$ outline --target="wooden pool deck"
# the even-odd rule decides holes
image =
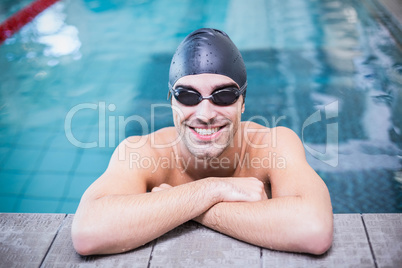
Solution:
[[[334,214],[334,241],[330,250],[321,256],[273,251],[250,245],[221,234],[192,221],[178,227],[161,237],[136,250],[117,255],[81,257],[74,251],[70,235],[70,231],[73,215],[59,214],[14,214],[0,213],[0,267],[176,267],[323,267],[402,267],[402,214]]]

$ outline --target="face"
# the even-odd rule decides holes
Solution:
[[[193,155],[198,158],[207,159],[219,156],[231,143],[240,125],[241,114],[244,110],[243,97],[241,95],[236,102],[227,106],[219,106],[215,104],[209,99],[205,99],[193,106],[187,106],[179,102],[172,96],[172,107],[175,126],[181,139],[180,143],[182,147]],[[204,97],[210,96],[215,90],[231,87],[239,88],[237,84],[230,78],[222,75],[212,74],[200,74],[198,75],[191,75],[185,76],[179,79],[174,86],[174,88],[180,87],[197,91]]]

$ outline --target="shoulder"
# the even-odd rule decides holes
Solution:
[[[292,130],[286,127],[278,127],[270,128],[266,127],[254,122],[246,121],[242,123],[242,129],[246,142],[249,141],[255,144],[267,145],[263,147],[273,147],[282,146],[280,147],[289,146],[301,146],[301,141],[297,134]]]
[[[164,128],[150,134],[139,136],[131,136],[122,141],[115,150],[110,161],[107,171],[116,174],[126,174],[126,176],[135,176],[146,180],[148,184],[152,185],[157,183],[157,181],[167,176],[170,171],[170,168],[161,168],[160,166],[164,164],[163,160],[170,159],[174,144],[175,138],[177,136],[176,131],[173,127]]]
[[[133,151],[133,150],[151,154],[154,153],[162,153],[164,149],[169,149],[174,145],[177,138],[177,134],[174,127],[166,127],[168,128],[163,128],[152,133],[146,135],[138,136],[131,136],[125,139],[119,146],[120,147],[128,148],[129,150]]]
[[[172,127],[167,127],[146,135],[138,136],[131,136],[122,141],[115,150],[111,159],[111,163],[120,163],[120,165],[125,165],[131,161],[137,160],[141,158],[143,159],[147,158],[152,159],[165,155],[169,155],[172,149],[175,144],[176,137],[177,135],[175,129]]]
[[[300,160],[305,159],[305,155],[304,148],[302,142],[297,134],[292,130],[288,128],[284,127],[276,127],[271,129],[271,142],[273,150],[279,154],[292,159],[296,158]]]
[[[277,141],[277,143],[283,146],[288,145],[301,145],[301,141],[298,135],[292,130],[286,127],[276,127],[271,129],[273,133],[273,135],[276,135]]]
[[[256,145],[251,147],[260,146],[260,145],[265,147],[267,144],[266,142],[271,132],[271,128],[268,128],[254,122],[250,121],[245,121],[241,123],[241,129],[243,138],[247,145]]]
[[[298,135],[292,130],[288,128],[284,127],[277,127],[272,129],[272,145],[271,149],[275,154],[277,158],[283,159],[287,171],[294,170],[299,170],[301,173],[308,165],[303,144]],[[279,171],[282,169],[276,169]]]
[[[265,133],[265,134],[274,132],[279,133],[282,135],[291,136],[294,138],[298,138],[297,134],[292,130],[289,128],[281,126],[277,127],[270,128],[251,121],[242,121],[241,124],[243,131],[247,132],[252,133],[255,131],[259,133]]]
[[[246,144],[247,151],[252,151],[255,153],[260,154],[275,153],[279,156],[285,157],[291,159],[297,159],[300,161],[304,161],[305,157],[305,153],[303,145],[298,135],[292,130],[286,127],[280,127],[268,128],[253,122],[245,122],[242,125],[244,140]]]

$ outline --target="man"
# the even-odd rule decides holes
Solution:
[[[173,95],[171,102],[175,127],[164,128],[148,135],[127,138],[116,149],[104,174],[90,186],[83,196],[72,225],[72,237],[75,249],[82,255],[118,253],[130,250],[149,242],[189,220],[193,220],[213,229],[249,243],[271,249],[322,254],[331,246],[333,233],[333,217],[329,193],[325,184],[306,161],[302,142],[291,130],[281,127],[269,129],[252,122],[240,122],[241,114],[245,108],[244,101],[247,84],[245,65],[239,51],[226,34],[214,29],[199,29],[185,38],[178,48],[171,62],[169,78],[169,94]]]

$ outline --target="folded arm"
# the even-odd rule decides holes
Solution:
[[[328,205],[320,203],[315,203],[313,198],[298,195],[296,196],[283,196],[257,202],[223,202],[216,204],[204,213],[193,219],[196,221],[208,227],[246,242],[263,247],[278,250],[316,254],[321,254],[328,250],[332,242],[332,213],[327,211]]]
[[[219,202],[203,213],[192,219],[210,228],[238,239],[252,244],[271,249],[286,251],[311,253],[312,254],[321,254],[327,251],[331,245],[332,241],[332,212],[328,210],[328,206],[324,191],[321,197],[319,192],[315,192],[317,198],[311,198],[299,195],[293,196],[284,196],[252,202]],[[152,191],[161,191],[172,187],[168,185],[164,184],[156,188]],[[315,200],[320,202],[315,204]]]
[[[333,216],[331,202],[328,190],[325,184],[322,180],[306,161],[302,144],[296,134],[289,130],[281,128],[278,134],[281,138],[277,142],[276,153],[286,159],[286,168],[272,168],[269,174],[272,193],[272,199],[255,202],[241,202],[231,203],[223,202],[216,204],[204,213],[194,219],[204,225],[238,239],[244,241],[267,248],[286,251],[302,252],[314,254],[321,254],[328,250],[332,243],[333,237]]]
[[[234,178],[226,180],[219,178],[211,178],[188,183],[162,191],[154,191],[146,194],[147,183],[143,173],[137,170],[130,170],[125,166],[126,162],[118,161],[115,153],[107,170],[97,181],[90,186],[83,196],[74,218],[72,226],[72,236],[74,247],[79,254],[84,255],[119,253],[138,247],[153,240],[179,225],[200,215],[219,202],[251,202],[259,200],[264,196],[263,183],[253,178]]]
[[[179,225],[200,215],[217,203],[234,201],[249,202],[260,200],[263,191],[259,191],[261,182],[251,178],[233,178],[234,184],[228,187],[227,182],[223,183],[221,179],[211,178],[177,186],[164,191],[136,194],[109,194],[99,198],[91,195],[91,190],[85,194],[75,216],[72,228],[72,236],[75,248],[82,255],[120,253],[140,246],[153,240]],[[255,191],[240,191],[236,184],[249,184],[256,183]],[[92,189],[96,188],[96,184]]]
[[[200,183],[194,183],[176,187],[171,190],[158,193],[124,194],[110,194],[97,198],[90,191],[85,194],[76,213],[72,228],[72,236],[75,248],[82,255],[117,253],[126,251],[140,246],[154,239],[203,212],[214,204],[213,199],[212,189],[208,190]],[[210,197],[205,198],[204,193],[209,193]],[[90,190],[97,188],[95,184]]]

